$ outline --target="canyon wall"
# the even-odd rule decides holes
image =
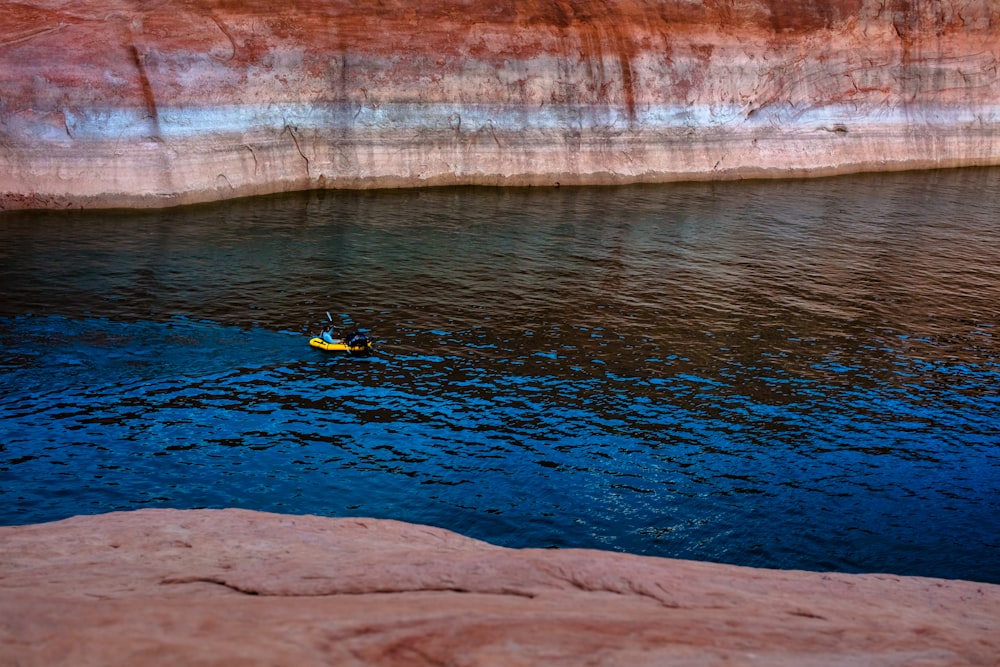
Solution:
[[[1000,650],[1000,586],[940,579],[766,570],[583,550],[504,549],[435,528],[382,520],[280,515],[230,509],[226,510],[145,510],[75,518],[50,524],[0,527],[0,664],[21,666],[254,665],[423,666],[563,666],[600,665],[712,667],[722,665],[781,667],[922,667],[995,666]]]
[[[27,0],[0,4],[0,210],[31,207],[157,207],[308,188],[360,188],[464,184],[519,185],[589,184],[824,175],[849,172],[1000,164],[1000,5],[992,0],[384,0],[282,0]]]

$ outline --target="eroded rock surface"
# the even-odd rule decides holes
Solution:
[[[75,518],[50,524],[0,528],[0,665],[227,665],[729,665],[995,665],[1000,651],[1000,586],[931,579],[773,571],[582,550],[512,550],[489,545],[444,530],[389,521],[280,515],[233,510],[147,510]]]
[[[807,175],[1000,163],[1000,5],[991,0],[500,0],[356,2],[352,0],[153,0],[25,0],[0,4],[0,207],[161,206],[315,187],[389,187],[463,183],[539,185]]]

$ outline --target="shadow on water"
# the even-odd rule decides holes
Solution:
[[[433,524],[509,546],[593,547],[772,567],[896,572],[1000,582],[996,555],[1000,542],[1000,387],[995,337],[1000,299],[1000,171],[985,169],[862,176],[814,181],[550,189],[466,189],[306,193],[165,211],[6,214],[0,260],[0,483],[4,524],[44,521],[81,513],[148,506],[201,507],[239,506],[281,512],[376,516]],[[306,346],[329,312],[341,326],[360,325],[378,342],[370,359],[335,356]]]

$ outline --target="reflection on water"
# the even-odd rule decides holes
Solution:
[[[0,493],[3,523],[24,523],[140,506],[201,507],[239,506],[273,511],[386,517],[438,525],[507,546],[593,547],[772,567],[894,572],[1000,582],[1000,373],[995,335],[1000,305],[1000,170],[961,170],[796,182],[703,184],[595,189],[474,189],[304,194],[158,212],[22,213],[0,216]],[[377,339],[377,354],[367,359],[332,356],[305,345],[329,311],[339,324],[359,323]]]

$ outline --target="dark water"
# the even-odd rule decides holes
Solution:
[[[966,170],[818,180],[589,189],[469,189],[296,195],[161,212],[9,214],[0,218],[0,523],[17,524],[137,507],[243,507],[282,512],[385,517],[436,525],[508,546],[586,547],[780,568],[887,572],[1000,582],[1000,170]],[[362,325],[377,341],[377,354],[367,359],[336,356],[306,346],[328,310],[339,323]]]

